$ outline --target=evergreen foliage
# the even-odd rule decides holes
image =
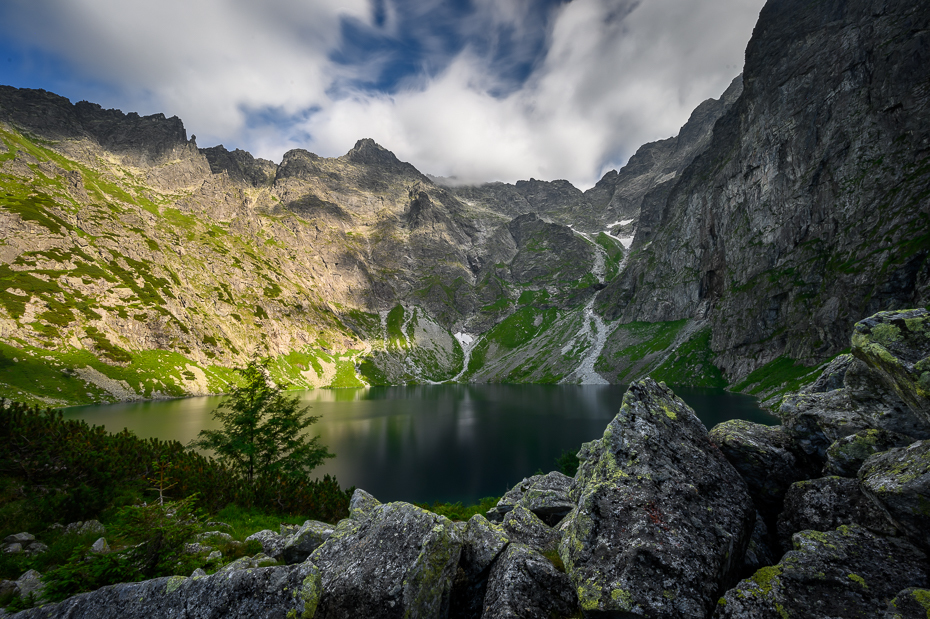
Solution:
[[[319,441],[319,437],[308,438],[302,431],[317,421],[318,417],[309,415],[309,407],[298,408],[298,398],[284,395],[279,386],[270,379],[267,360],[252,361],[245,367],[236,370],[243,379],[243,384],[234,388],[229,397],[211,414],[224,425],[222,430],[203,430],[190,445],[214,451],[223,464],[242,478],[250,489],[276,478],[303,479],[327,458],[335,457]]]

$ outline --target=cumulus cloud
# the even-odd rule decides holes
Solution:
[[[222,142],[277,161],[288,148],[301,147],[328,156],[345,153],[359,137],[371,137],[425,172],[470,181],[565,178],[582,187],[590,186],[610,167],[620,167],[641,143],[674,135],[700,101],[719,96],[742,67],[743,53],[764,0],[579,0],[543,3],[526,0],[474,0],[467,11],[453,11],[437,0],[323,1],[171,0],[131,5],[122,0],[11,0],[0,13],[9,29],[31,45],[61,55],[86,79],[116,86],[109,104],[118,99],[122,108],[179,115],[201,145]],[[377,52],[364,53],[366,48],[347,36],[378,42]],[[386,81],[399,64],[408,68]]]

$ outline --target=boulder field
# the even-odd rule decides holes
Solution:
[[[850,353],[825,366],[822,378],[802,392],[785,396],[778,411],[783,425],[767,427],[741,421],[724,422],[708,432],[690,408],[665,385],[648,378],[632,384],[602,437],[582,446],[574,479],[555,472],[523,479],[485,516],[458,523],[402,501],[384,504],[360,489],[353,495],[349,518],[332,525],[310,521],[285,535],[262,531],[263,554],[227,566],[216,573],[116,585],[19,613],[17,619],[59,618],[84,619],[273,617],[390,619],[395,618],[750,618],[825,617],[913,618],[930,616],[930,450],[927,387],[930,382],[930,311],[920,310],[881,312],[856,324]],[[282,564],[263,567],[273,557]]]

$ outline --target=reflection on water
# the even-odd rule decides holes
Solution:
[[[326,389],[291,392],[320,419],[310,428],[336,456],[314,471],[314,475],[334,474],[342,485],[362,487],[381,500],[472,502],[483,496],[497,495],[538,469],[554,470],[555,460],[563,450],[576,450],[582,443],[599,437],[620,406],[625,387],[616,385],[556,386],[544,385],[431,385],[407,387],[376,387],[365,389]],[[223,397],[202,397],[177,400],[66,408],[67,418],[80,418],[115,432],[127,427],[138,436],[190,442],[200,430],[220,427],[210,416]],[[759,409],[753,398],[712,390],[678,388],[676,392],[691,405],[708,428],[726,419],[741,418],[763,423],[775,423],[775,419]]]

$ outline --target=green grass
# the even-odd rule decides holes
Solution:
[[[819,375],[818,368],[805,366],[786,356],[782,356],[768,363],[752,372],[742,381],[732,386],[732,390],[752,395],[767,396],[777,393],[793,392],[816,380]]]
[[[670,386],[685,386],[723,388],[727,386],[727,382],[722,373],[713,363],[713,353],[710,348],[711,329],[707,327],[693,334],[691,338],[679,346],[677,350],[659,366],[648,374],[657,381],[663,381]]]
[[[388,339],[391,344],[400,347],[406,347],[406,337],[403,331],[403,326],[405,315],[405,311],[402,305],[398,304],[389,311],[386,321]]]
[[[614,357],[622,357],[632,361],[638,361],[649,355],[666,350],[670,347],[680,331],[687,324],[688,320],[684,319],[678,321],[649,323],[643,322],[634,322],[618,326],[617,331],[626,333],[629,338],[641,340],[636,343],[628,346],[614,353]]]

